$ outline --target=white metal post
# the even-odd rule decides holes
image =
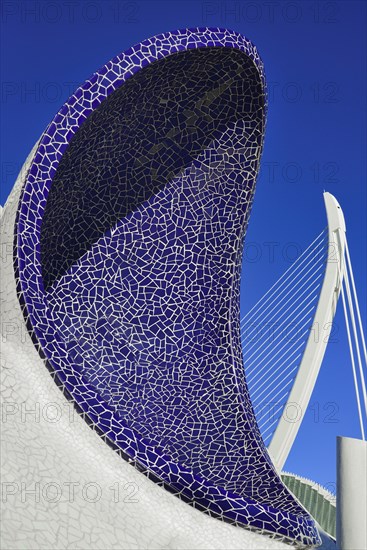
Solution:
[[[344,437],[337,437],[337,444],[337,545],[339,550],[366,550],[367,546],[367,442],[362,440]]]

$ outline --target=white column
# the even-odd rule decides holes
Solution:
[[[344,437],[337,437],[337,545],[340,550],[367,550],[367,442],[362,440]]]

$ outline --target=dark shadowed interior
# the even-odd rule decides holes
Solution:
[[[46,290],[58,279],[109,229],[156,193],[190,164],[230,122],[247,118],[255,122],[261,136],[263,121],[264,96],[258,72],[254,64],[242,51],[231,48],[207,47],[176,53],[152,63],[136,73],[110,95],[85,121],[72,139],[59,164],[50,189],[41,227],[41,260],[44,285]]]

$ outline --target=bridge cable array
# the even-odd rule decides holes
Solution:
[[[246,378],[251,399],[264,442],[268,446],[277,424],[283,413],[303,352],[311,331],[314,331],[314,338],[318,337],[319,330],[313,326],[313,322],[325,271],[328,248],[328,232],[325,228],[266,293],[241,320],[241,332]]]
[[[366,440],[365,428],[367,424],[367,397],[365,375],[367,364],[366,344],[362,324],[358,299],[350,256],[347,240],[345,237],[345,260],[343,274],[343,283],[341,289],[341,294],[347,333],[349,349],[352,367],[354,384],[355,388],[360,426],[362,439]],[[360,394],[360,389],[362,394],[364,409],[362,408]],[[358,370],[356,368],[355,354],[357,356]],[[361,353],[361,346],[363,350],[363,356]],[[350,325],[353,327],[351,332]]]
[[[327,261],[337,261],[341,281],[340,290],[343,306],[362,439],[366,441],[367,421],[367,394],[365,381],[367,362],[366,345],[356,288],[347,240],[345,234],[339,233],[339,239],[344,239],[345,247],[344,258],[328,259],[328,232],[326,227],[241,320],[241,334],[246,378],[251,399],[264,442],[268,445],[282,416],[299,367],[306,344],[310,337],[310,332],[314,332],[314,338],[320,338],[320,327],[315,326],[314,319],[325,272]]]

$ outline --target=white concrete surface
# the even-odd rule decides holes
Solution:
[[[337,545],[340,550],[367,550],[367,442],[362,440],[344,437],[338,437],[337,442],[337,500],[338,504],[337,509]]]

